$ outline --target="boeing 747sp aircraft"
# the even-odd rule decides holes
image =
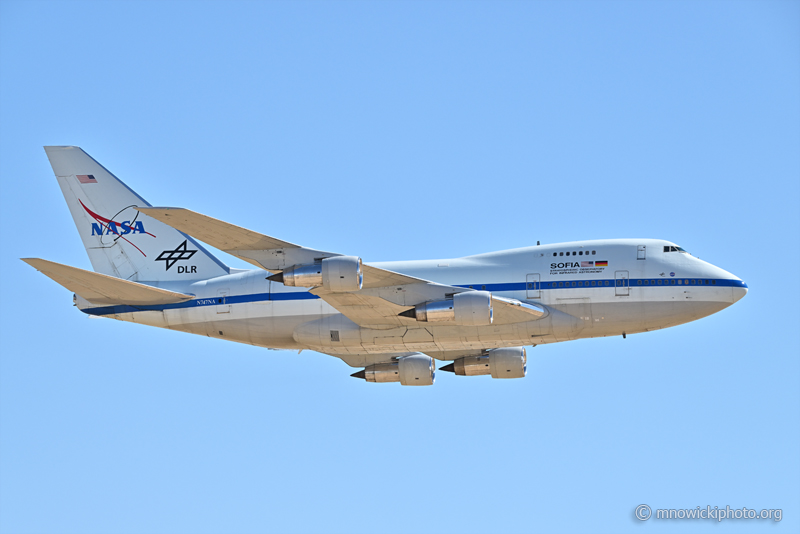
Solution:
[[[747,284],[732,274],[693,256],[672,242],[655,239],[614,239],[541,245],[452,259],[366,264],[358,257],[307,248],[181,208],[153,207],[77,146],[44,147],[95,272],[30,257],[23,260],[74,293],[74,304],[84,313],[277,349],[312,350],[335,356],[359,370],[351,375],[372,382],[399,382],[403,385],[433,385],[436,360],[450,363],[439,368],[461,376],[490,375],[494,378],[520,378],[526,376],[526,347],[585,338],[632,334],[670,327],[711,315],[735,303],[747,293]],[[251,271],[230,268],[202,247],[201,241],[256,266]]]

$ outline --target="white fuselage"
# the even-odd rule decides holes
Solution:
[[[268,272],[261,270],[235,271],[231,274],[193,283],[167,282],[149,284],[195,295],[195,299],[179,304],[137,307],[123,306],[96,307],[79,298],[78,306],[86,313],[272,348],[314,350],[338,356],[352,366],[366,366],[402,353],[423,352],[441,359],[451,359],[458,353],[492,348],[541,344],[585,338],[637,333],[674,326],[710,315],[736,302],[747,293],[746,283],[730,273],[681,251],[671,242],[649,239],[620,239],[543,245],[454,259],[374,263],[377,267],[444,284],[489,291],[495,295],[544,305],[549,313],[543,318],[525,323],[469,327],[423,323],[381,330],[361,328],[304,288],[295,288],[267,280]]]

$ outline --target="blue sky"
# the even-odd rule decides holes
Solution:
[[[0,174],[3,180],[0,387],[0,533],[433,532],[797,532],[800,528],[800,291],[795,281],[800,261],[800,2],[778,2],[16,2],[0,1]],[[278,352],[114,321],[89,319],[71,307],[71,294],[17,259],[31,256],[91,268],[42,148],[48,144],[78,144],[155,205],[182,206],[306,246],[359,255],[367,261],[453,257],[532,244],[618,237],[663,237],[746,280],[751,292],[736,305],[701,321],[649,334],[563,343],[529,350],[529,377],[514,382],[439,374],[434,388],[368,384],[348,377],[352,370],[335,358],[315,353]],[[733,507],[782,508],[783,522],[637,522],[632,511],[641,502],[656,508]]]

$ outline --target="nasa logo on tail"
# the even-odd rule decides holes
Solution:
[[[78,201],[83,208],[96,222],[91,224],[91,235],[100,237],[102,243],[104,236],[113,236],[114,243],[119,239],[123,239],[137,249],[146,258],[146,254],[137,246],[124,236],[131,234],[145,234],[155,238],[156,236],[146,231],[144,225],[143,221],[137,221],[140,212],[134,210],[132,206],[128,206],[119,211],[118,213],[109,219],[102,216],[89,209],[79,198]],[[112,220],[129,209],[133,210],[135,214],[131,220],[117,222]],[[89,177],[94,180],[93,176],[87,175]],[[81,182],[84,183],[96,183],[94,182]]]

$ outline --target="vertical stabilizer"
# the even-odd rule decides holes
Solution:
[[[228,274],[229,269],[190,237],[171,227],[136,210],[136,206],[147,208],[149,204],[80,148],[68,146],[44,147],[95,272],[133,281],[178,281],[206,279]]]

